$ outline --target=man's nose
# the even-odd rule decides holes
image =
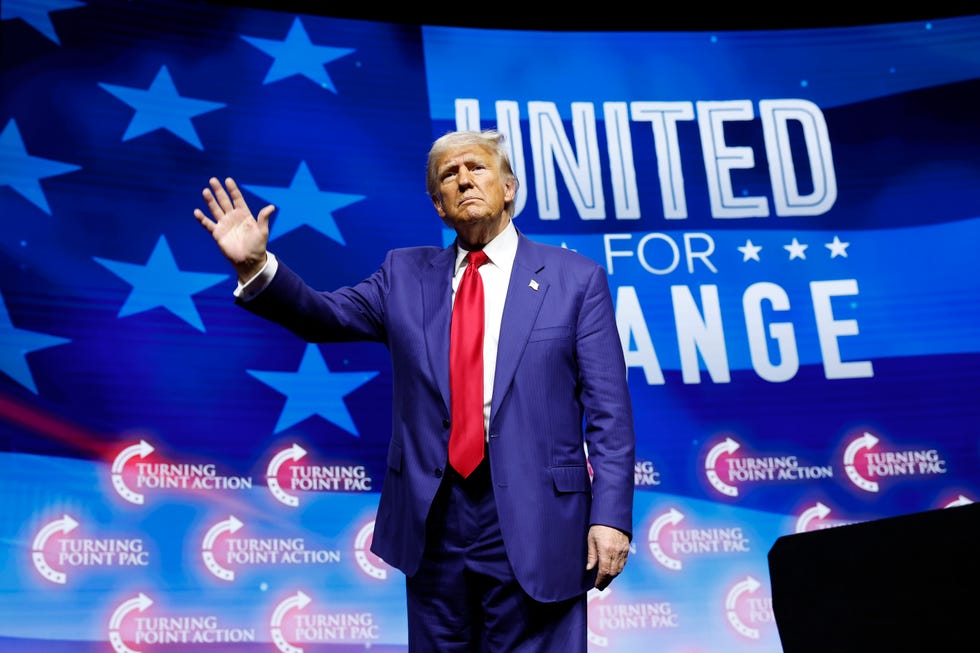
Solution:
[[[460,187],[472,185],[472,175],[470,171],[466,168],[462,167],[457,174],[457,182]]]

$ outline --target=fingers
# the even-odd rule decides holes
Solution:
[[[194,216],[199,223],[206,229],[210,232],[213,232],[216,227],[216,223],[207,217],[201,210],[196,208],[193,212]]]
[[[210,177],[209,186],[202,191],[202,196],[214,220],[209,219],[199,210],[195,209],[195,216],[202,225],[211,230],[216,226],[215,222],[220,221],[225,214],[239,207],[248,209],[243,196],[232,177],[226,178],[224,187],[216,177]]]
[[[212,177],[209,181],[210,190],[214,200],[223,212],[230,212],[234,207],[228,193],[225,188],[216,177]],[[235,186],[233,181],[230,177],[226,179],[226,184],[229,185],[229,191],[233,186],[237,191],[237,186]]]
[[[597,565],[599,558],[595,541],[590,537],[588,540],[588,545],[586,571],[591,571]]]
[[[620,574],[625,567],[626,559],[626,555],[608,555],[604,556],[600,556],[598,562],[598,572],[600,575],[614,577]]]
[[[220,189],[220,184],[217,179],[212,177],[209,181],[210,187],[203,189],[202,196],[208,209],[216,221],[222,217],[224,212],[221,208],[215,195]]]
[[[199,223],[212,233],[230,212],[239,210],[245,215],[252,216],[242,193],[233,178],[227,177],[223,185],[216,177],[210,177],[209,186],[202,190],[202,196],[211,215],[210,219],[201,209],[194,209],[194,215]],[[259,224],[267,231],[271,214],[275,211],[275,205],[269,204],[261,209],[256,219]]]
[[[590,529],[588,541],[587,570],[596,569],[595,587],[600,590],[604,589],[624,570],[629,551],[629,537],[621,531],[600,525],[595,525]]]
[[[618,559],[600,559],[595,583],[595,587],[600,590],[605,589],[623,570],[625,566],[625,556]]]
[[[227,177],[225,181],[225,184],[232,203],[231,206],[234,208],[247,208],[247,205],[241,192],[233,178]]]

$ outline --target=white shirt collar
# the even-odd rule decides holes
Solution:
[[[489,258],[491,263],[505,272],[509,275],[515,259],[519,239],[517,231],[512,220],[509,220],[505,228],[492,240],[484,246],[483,250]],[[468,251],[459,247],[457,242],[456,261],[453,274],[458,274]]]

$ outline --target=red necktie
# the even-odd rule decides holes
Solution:
[[[484,455],[484,386],[483,348],[484,330],[484,294],[482,281],[478,268],[489,260],[484,251],[473,251],[467,255],[468,263],[456,292],[451,325],[450,344],[451,428],[449,443],[449,462],[458,473],[465,478],[477,467]]]

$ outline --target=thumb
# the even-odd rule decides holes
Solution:
[[[276,209],[275,205],[269,204],[261,209],[257,217],[257,221],[262,228],[268,230],[270,217]]]
[[[586,570],[589,571],[596,567],[598,560],[597,548],[593,539],[589,537],[588,544],[588,549]]]

